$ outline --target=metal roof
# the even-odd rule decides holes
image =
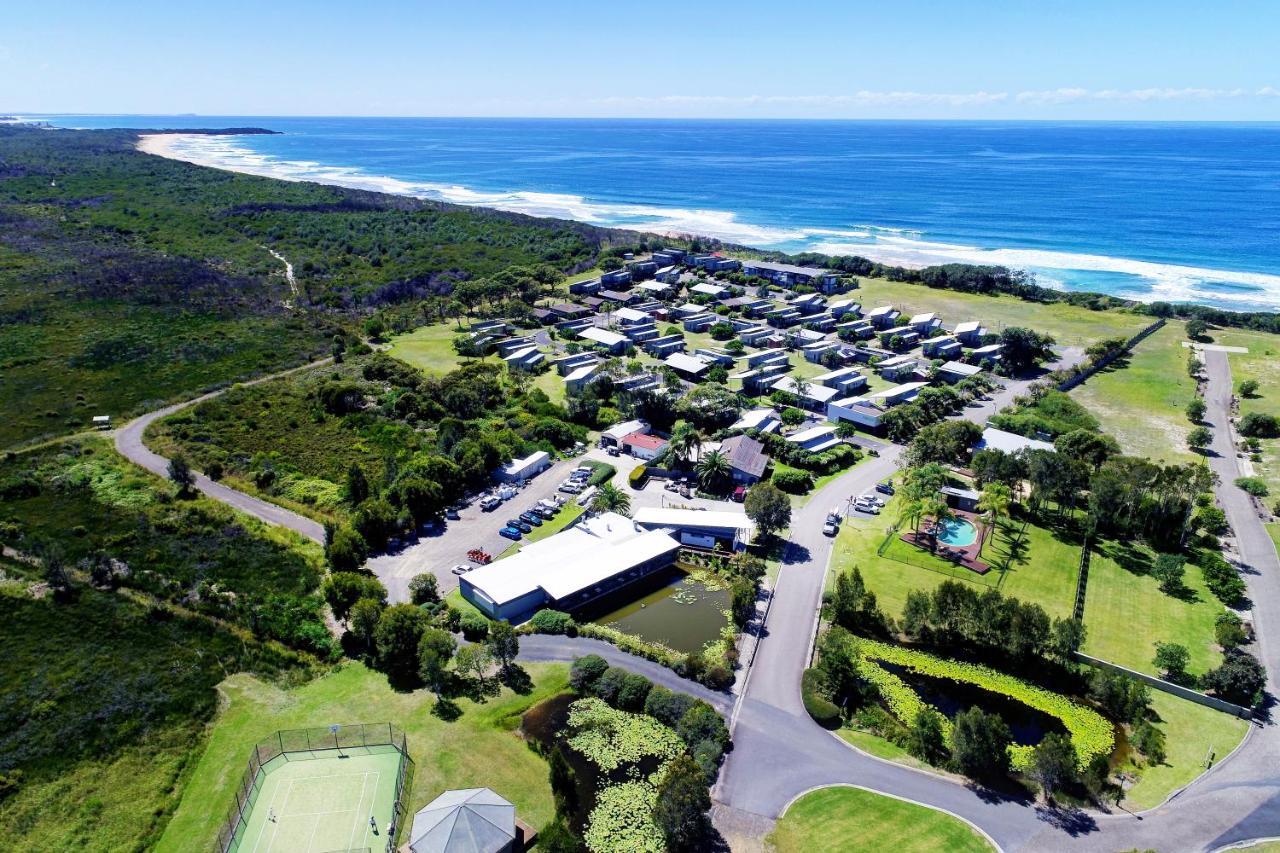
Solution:
[[[408,848],[414,853],[497,853],[510,847],[516,835],[515,807],[487,787],[446,791],[414,815]]]

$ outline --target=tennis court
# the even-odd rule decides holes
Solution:
[[[394,817],[397,780],[404,755],[392,745],[294,752],[279,755],[262,765],[262,781],[243,829],[231,849],[245,853],[332,853],[336,851],[385,850]],[[371,816],[377,823],[376,831],[370,824]]]

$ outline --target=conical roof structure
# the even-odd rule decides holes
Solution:
[[[514,806],[488,788],[473,788],[445,792],[415,814],[410,835],[409,849],[414,853],[505,853],[513,848],[516,831]]]

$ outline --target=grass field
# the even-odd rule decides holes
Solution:
[[[485,703],[459,698],[460,716],[448,722],[432,713],[435,698],[426,690],[398,694],[387,685],[386,676],[350,662],[337,671],[294,690],[284,690],[247,675],[235,675],[220,685],[224,706],[212,726],[207,745],[194,770],[181,803],[156,849],[160,851],[183,851],[206,845],[214,838],[230,804],[246,762],[248,747],[278,730],[329,725],[336,722],[387,721],[405,730],[415,774],[407,802],[407,812],[413,813],[445,790],[487,786],[516,805],[519,817],[538,827],[549,820],[554,810],[545,764],[515,732],[521,714],[533,705],[567,688],[567,668],[559,665],[535,665],[527,667],[534,686],[523,696],[505,689]]]
[[[860,302],[865,310],[891,303],[906,315],[930,311],[939,312],[947,326],[968,320],[980,320],[989,331],[998,332],[1009,326],[1022,326],[1051,334],[1060,345],[1083,346],[1101,339],[1131,335],[1152,322],[1152,318],[1121,311],[1096,311],[1064,304],[1042,305],[1007,296],[989,296],[934,289],[925,286],[865,278],[860,280],[860,287],[847,295]]]
[[[240,853],[324,853],[336,850],[371,849],[383,846],[395,818],[395,786],[403,759],[400,751],[389,745],[280,755],[265,763],[260,771],[262,782],[243,831],[231,849]]]
[[[1250,352],[1228,354],[1236,389],[1243,380],[1252,379],[1259,383],[1259,389],[1255,397],[1240,399],[1240,411],[1242,415],[1251,412],[1260,412],[1280,417],[1280,370],[1276,369],[1280,361],[1280,336],[1259,332],[1224,330],[1211,333],[1215,342],[1224,345],[1246,347]],[[1280,439],[1261,439],[1261,461],[1254,462],[1255,472],[1267,481],[1272,497],[1268,502],[1280,497]]]
[[[876,593],[882,610],[895,618],[901,615],[908,591],[919,589],[930,591],[949,578],[982,587],[997,586],[1003,594],[1041,605],[1052,618],[1071,614],[1080,547],[1062,539],[1052,531],[1032,524],[1004,523],[983,548],[983,558],[994,566],[987,575],[977,575],[894,538],[881,556],[876,553],[897,516],[899,503],[897,497],[891,499],[879,517],[846,519],[839,533],[827,581],[830,586],[839,572],[858,566],[869,589]]]
[[[1084,617],[1087,632],[1084,652],[1139,671],[1157,674],[1152,662],[1155,642],[1179,643],[1187,647],[1190,657],[1188,671],[1198,675],[1219,664],[1222,658],[1214,639],[1214,619],[1224,608],[1206,587],[1199,568],[1187,565],[1184,580],[1187,592],[1184,597],[1174,597],[1160,590],[1158,582],[1148,574],[1151,554],[1144,548],[1107,542],[1091,554]]]
[[[542,527],[534,527],[531,533],[524,535],[521,541],[517,543],[513,542],[499,557],[507,557],[517,553],[524,545],[539,541],[557,533],[564,529],[585,512],[585,507],[578,505],[576,500],[565,504],[554,518],[543,522]]]
[[[1115,436],[1125,454],[1146,457],[1162,463],[1180,463],[1202,459],[1187,448],[1186,439],[1192,427],[1185,414],[1186,406],[1196,394],[1196,384],[1186,372],[1188,350],[1183,347],[1185,328],[1181,322],[1171,322],[1138,345],[1125,366],[1112,368],[1099,373],[1070,393],[1099,420],[1103,431]]]
[[[994,850],[991,844],[969,825],[942,812],[857,788],[840,786],[821,789],[807,794],[790,805],[766,841],[779,853],[854,853],[859,850],[868,853],[892,850],[902,853],[975,853]]]

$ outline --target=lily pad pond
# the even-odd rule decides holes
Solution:
[[[680,652],[700,652],[708,643],[716,640],[728,622],[725,613],[731,602],[730,590],[713,582],[709,585],[678,565],[673,565],[640,581],[603,597],[575,614],[575,619],[607,626],[652,642],[661,643]]]
[[[880,663],[883,667],[898,676],[925,701],[949,719],[953,719],[961,712],[975,706],[987,713],[997,713],[1008,725],[1015,743],[1034,747],[1048,734],[1056,732],[1066,734],[1067,730],[1059,719],[1003,695],[971,685],[919,674],[899,665]]]

